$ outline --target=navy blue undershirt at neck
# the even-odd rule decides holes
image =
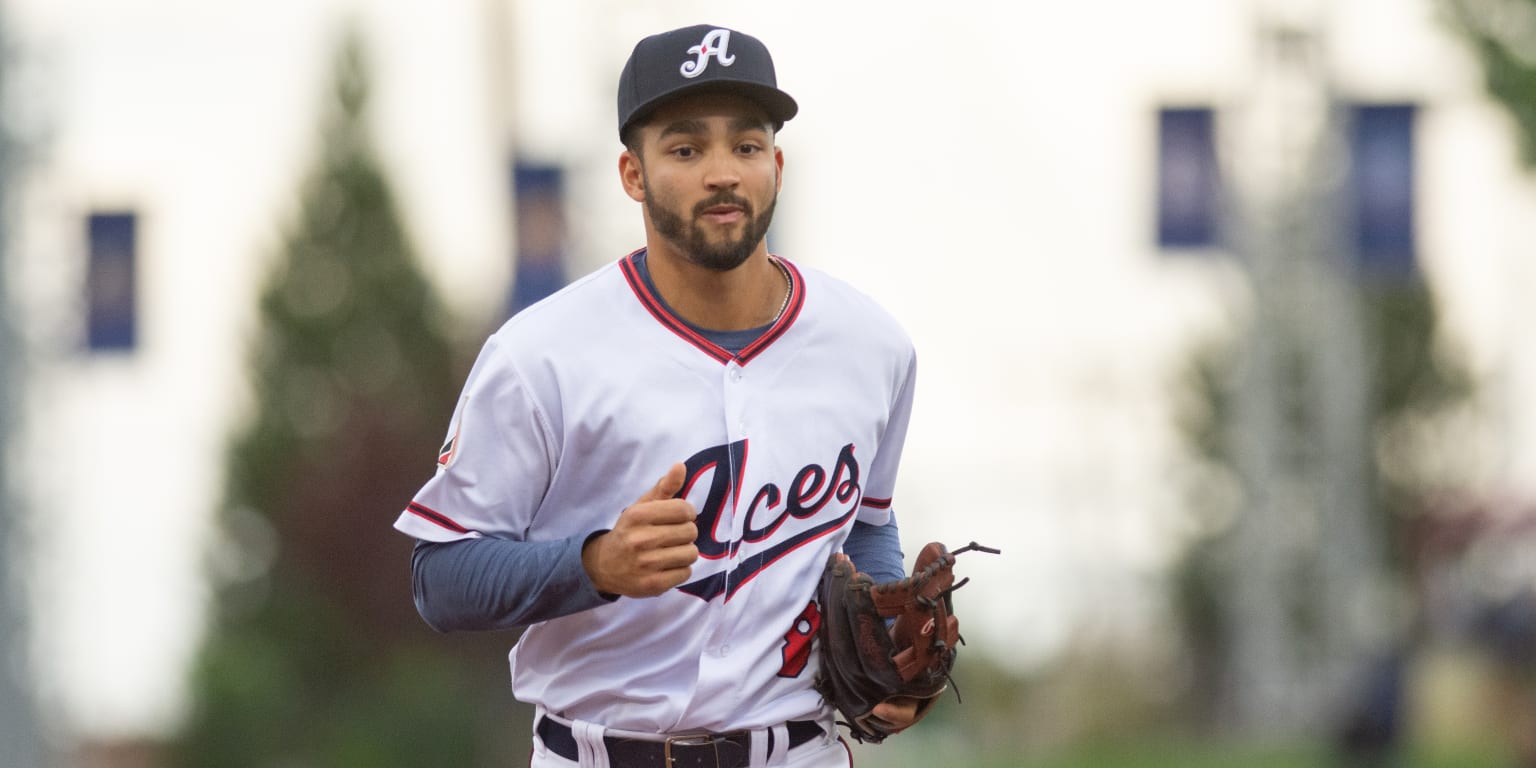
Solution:
[[[648,268],[646,251],[642,251],[634,256],[634,263],[638,272],[650,293],[660,302],[667,312],[704,338],[734,355],[738,354],[745,348],[773,327],[773,322],[759,327],[734,331],[725,331],[702,328],[685,319],[668,305],[656,287]]]

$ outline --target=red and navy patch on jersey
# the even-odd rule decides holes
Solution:
[[[451,465],[457,453],[460,432],[462,428],[462,421],[456,416],[453,433],[440,449],[437,461],[438,469],[446,469]]]

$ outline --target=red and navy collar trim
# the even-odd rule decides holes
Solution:
[[[620,268],[627,282],[645,309],[660,323],[669,330],[722,364],[734,360],[743,366],[763,351],[786,332],[796,319],[804,304],[804,281],[796,267],[787,261],[773,257],[790,275],[790,295],[785,310],[769,329],[735,355],[701,335],[680,318],[676,317],[662,300],[649,289],[636,264],[638,257],[645,249],[640,249],[630,254],[620,261]]]

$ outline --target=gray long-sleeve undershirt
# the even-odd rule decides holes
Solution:
[[[551,541],[529,542],[483,537],[442,543],[418,541],[412,555],[413,595],[418,612],[430,626],[441,632],[510,629],[598,607],[613,598],[597,593],[581,564],[581,549],[590,535]],[[843,547],[855,566],[878,582],[899,579],[905,575],[895,517],[883,527],[855,522]]]

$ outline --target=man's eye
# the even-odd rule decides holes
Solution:
[[[675,156],[686,159],[695,155],[695,150],[691,147],[678,147],[672,151]]]
[[[738,146],[738,152],[745,155],[753,155],[763,150],[760,146],[753,144]]]

